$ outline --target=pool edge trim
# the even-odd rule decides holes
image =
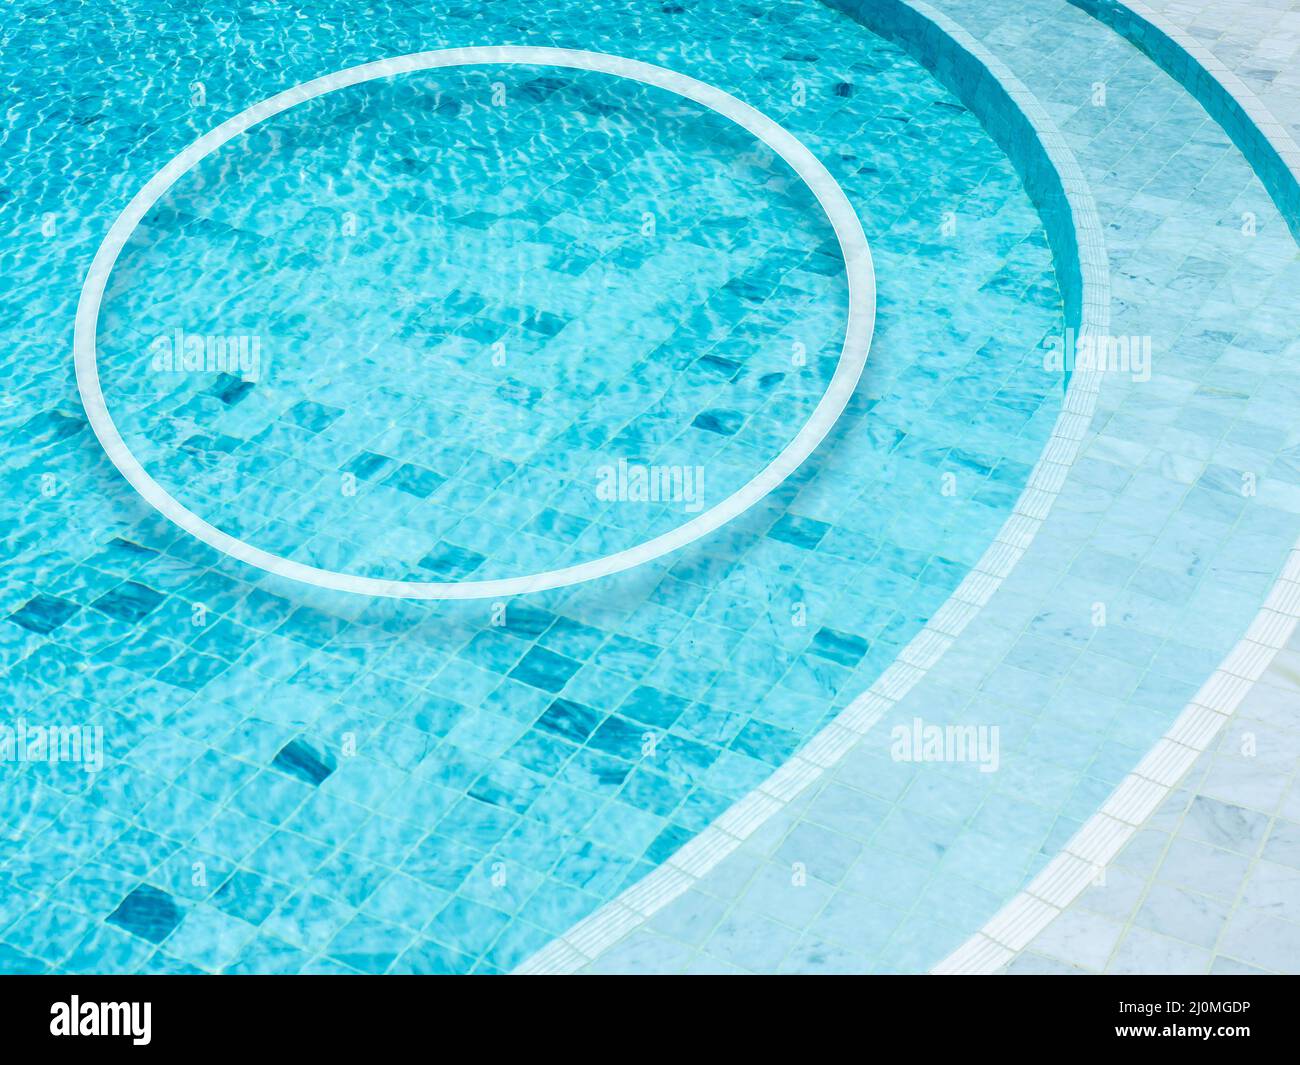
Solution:
[[[1246,159],[1300,245],[1300,148],[1286,127],[1250,87],[1197,38],[1139,0],[1065,0],[1070,4],[1122,37],[1180,85],[1224,131]],[[1140,27],[1149,36],[1141,38],[1136,31]]]
[[[874,682],[767,779],[647,875],[523,961],[513,972],[518,975],[564,975],[579,971],[705,877],[771,817],[783,810],[858,744],[874,725],[926,676],[1012,572],[1045,521],[1087,434],[1100,390],[1101,371],[1081,368],[1071,377],[1054,427],[1013,509],[988,548],[941,607]],[[1046,217],[1053,257],[1073,251],[1074,261],[1056,265],[1077,268],[1076,312],[1072,316],[1067,293],[1066,325],[1074,324],[1079,335],[1104,336],[1109,329],[1109,269],[1100,217],[1078,161],[1042,105],[1008,69],[956,22],[919,0],[889,0],[888,7],[917,27],[939,34],[951,57],[991,79],[1029,125],[1037,144],[1018,147],[1026,153],[1037,147],[1053,176],[1055,188],[1038,192],[1058,197],[1068,213],[1070,234],[1056,233],[1064,245],[1051,241],[1052,230]],[[844,10],[876,33],[899,44],[965,103],[965,92],[927,62],[920,41]],[[1001,145],[1028,190],[1030,160]],[[843,10],[839,1],[828,5]]]

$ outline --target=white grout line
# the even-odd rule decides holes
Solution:
[[[945,603],[868,690],[855,699],[783,766],[645,878],[529,958],[514,971],[519,974],[574,973],[590,962],[709,873],[763,822],[783,808],[845,755],[873,725],[923,678],[1008,576],[1044,522],[1086,432],[1099,393],[1100,371],[1079,369],[1073,375],[1048,442],[1012,512],[987,550]],[[1037,135],[1064,192],[1074,224],[1082,287],[1080,335],[1105,336],[1109,327],[1109,270],[1099,217],[1079,164],[1042,106],[1000,61],[948,17],[918,1],[903,3],[926,21],[970,62],[983,67],[1017,103]]]
[[[1248,629],[1154,747],[1118,786],[1098,813],[1079,829],[1062,854],[1084,859],[1045,881],[1043,872],[972,937],[931,970],[936,974],[990,974],[1001,969],[1094,881],[1101,870],[1158,807],[1212,742],[1294,631],[1300,618],[1300,540],[1291,548],[1280,575]],[[1229,93],[1287,163],[1295,182],[1300,186],[1300,150],[1260,100],[1206,48],[1136,0],[1125,0],[1125,7],[1170,39]],[[1195,99],[1198,95],[1181,79],[1177,79]],[[1015,922],[1006,915],[1020,915]]]

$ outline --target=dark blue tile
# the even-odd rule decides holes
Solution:
[[[30,600],[15,612],[9,616],[9,620],[32,632],[44,635],[53,631],[62,625],[81,609],[77,604],[52,596],[40,594]]]
[[[537,102],[541,102],[566,86],[567,82],[562,79],[545,76],[533,79],[520,85],[516,91],[521,95]]]
[[[314,786],[319,786],[334,770],[335,766],[328,763],[333,760],[319,753],[301,739],[295,739],[284,745],[271,764],[276,768]]]
[[[715,409],[702,412],[696,416],[692,423],[694,427],[721,435],[728,436],[734,435],[740,428],[744,419],[742,414],[738,411],[722,409]]]
[[[303,401],[294,405],[282,416],[282,420],[287,421],[312,433],[318,433],[327,428],[345,412],[341,409],[309,401]]]
[[[175,928],[183,916],[182,912],[169,894],[147,885],[140,885],[125,898],[107,919],[111,923],[152,942],[159,943]]]
[[[180,445],[184,450],[194,453],[204,453],[233,454],[245,442],[241,439],[223,434],[215,434],[199,433],[188,438]]]
[[[227,406],[237,405],[255,387],[254,383],[233,375],[225,373],[220,373],[209,393]]]
[[[669,824],[651,844],[645,853],[645,857],[651,862],[657,865],[663,862],[684,845],[693,837],[694,833],[682,827]]]
[[[149,615],[165,598],[161,593],[135,582],[127,582],[107,592],[92,604],[95,608],[108,615],[122,621],[136,623]]]
[[[365,481],[373,481],[377,479],[396,465],[393,459],[374,453],[363,451],[354,457],[341,468],[342,472],[352,474],[359,479]]]
[[[485,346],[493,344],[505,334],[507,328],[501,323],[475,317],[457,329],[457,335],[474,342]]]
[[[419,562],[419,566],[432,572],[439,577],[448,580],[464,578],[474,572],[485,561],[485,556],[471,550],[442,541]]]
[[[49,410],[34,415],[17,430],[14,438],[25,447],[31,449],[42,448],[61,441],[79,432],[88,425],[84,417],[66,414],[56,410]]]
[[[157,557],[158,552],[153,549],[125,539],[121,537],[115,537],[105,548],[105,555],[109,558],[126,563],[136,562],[145,559]]]
[[[786,513],[776,522],[767,534],[770,538],[785,542],[797,547],[810,550],[815,549],[830,528],[826,523]]]
[[[547,337],[551,337],[559,333],[568,323],[567,319],[545,311],[534,311],[523,319],[522,323],[523,327]]]
[[[811,653],[850,667],[856,666],[869,648],[868,642],[861,637],[837,631],[823,626],[814,637],[810,646]]]
[[[696,365],[704,370],[728,380],[733,379],[740,371],[740,363],[724,357],[706,354],[697,360]]]

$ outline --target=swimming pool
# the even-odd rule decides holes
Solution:
[[[25,543],[5,576],[18,621],[6,634],[13,687],[29,717],[62,685],[59,719],[104,724],[105,770],[91,778],[29,764],[5,784],[26,815],[4,867],[82,929],[73,960],[14,931],[8,945],[52,966],[257,968],[267,964],[360,969],[507,969],[654,866],[755,785],[885,666],[961,578],[1017,495],[1059,404],[1061,380],[1042,372],[1038,345],[1062,318],[1043,230],[1008,163],[971,116],[900,51],[815,6],[783,8],[735,34],[720,10],[691,12],[693,45],[680,45],[681,14],[611,5],[588,25],[532,35],[658,61],[734,93],[797,132],[846,190],[886,271],[868,373],[834,434],[785,487],[706,541],[622,577],[514,602],[403,607],[330,599],[233,569],[130,498],[93,450],[67,390],[66,335],[27,355],[11,421],[25,450],[61,483],[14,518]],[[589,74],[508,68],[444,71],[355,87],[288,112],[204,163],[156,207],[125,251],[105,298],[100,344],[107,403],[155,476],[214,524],[319,564],[387,577],[501,575],[618,549],[683,519],[691,499],[641,504],[618,467],[704,468],[703,499],[719,500],[778,452],[824,391],[846,323],[845,267],[824,214],[745,132],[663,93]],[[409,49],[484,42],[483,28],[453,12],[432,27],[397,11],[380,41],[340,4],[338,25],[313,27],[289,50],[272,11],[238,22],[245,39],[186,17],[205,77],[145,62],[104,83],[105,110],[66,125],[84,136],[48,147],[44,198],[93,233],[174,150],[224,112],[308,76]],[[14,289],[50,317],[70,311],[87,249],[39,239],[10,247]],[[255,373],[140,371],[143,350],[180,330],[193,336],[257,337],[264,368]],[[227,80],[241,64],[215,60],[233,44],[247,61],[283,71],[260,87]],[[791,42],[852,36],[809,57]],[[612,500],[596,499],[600,466],[613,467]],[[114,46],[138,53],[145,41],[122,28]],[[125,152],[119,178],[85,185]],[[108,19],[83,28],[89,38],[116,32]],[[501,20],[540,16],[522,5]]]
[[[533,2],[423,9],[411,4],[219,5],[198,13],[167,3],[98,7],[55,35],[33,5],[3,52],[22,90],[3,138],[9,226],[4,236],[6,543],[0,651],[13,724],[88,729],[103,765],[31,760],[1,768],[0,971],[221,972],[503,972],[513,970],[686,849],[837,721],[935,619],[1011,516],[1062,415],[1067,377],[1045,357],[1078,316],[1078,281],[1057,282],[1061,251],[999,141],[908,49],[829,6],[600,3],[577,21]],[[96,442],[79,402],[70,355],[78,296],[97,245],[138,188],[197,136],[279,90],[358,64],[414,52],[502,43],[585,49],[655,64],[720,89],[781,124],[823,164],[862,224],[875,268],[875,327],[861,378],[824,441],[776,488],[681,550],[569,587],[464,601],[410,602],[321,589],[240,564],[177,528],[129,489]],[[347,87],[281,112],[201,160],[143,216],[107,281],[95,337],[105,404],[147,474],[193,514],[262,551],[334,573],[397,582],[487,582],[590,563],[681,528],[749,483],[793,441],[832,385],[849,321],[849,273],[828,214],[787,163],[725,117],[663,89],[589,70],[502,64],[415,71]],[[1106,732],[1079,763],[1067,727],[1001,715],[1011,789],[1042,800],[1032,814],[979,792],[979,809],[963,765],[910,785],[916,768],[872,754],[873,796],[842,815],[880,826],[869,952],[880,969],[926,969],[984,922],[1103,800],[1177,712],[1151,698],[1130,722],[1076,699],[1064,704],[1070,727]],[[1005,877],[989,882],[968,839],[959,878],[921,875],[949,818],[994,827],[1001,817],[1023,828]],[[840,842],[805,835],[783,859],[829,882]],[[919,946],[897,899],[923,890],[942,907],[937,934]],[[1042,642],[1018,649],[1025,675],[988,695],[1014,701],[1032,686],[1037,656],[1070,667]],[[937,696],[925,716],[973,723],[989,710]],[[1163,667],[1200,670],[1219,633]],[[1248,530],[1280,543],[1284,522]]]

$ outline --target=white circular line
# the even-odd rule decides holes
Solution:
[[[193,142],[153,176],[116,219],[94,257],[80,295],[74,327],[74,361],[78,390],[92,428],[112,463],[147,502],[176,525],[223,554],[274,574],[323,588],[377,596],[419,599],[463,599],[502,597],[566,586],[629,569],[682,547],[720,527],[758,502],[793,472],[823,440],[848,403],[864,368],[874,326],[875,284],[872,260],[863,229],[844,192],[826,169],[795,136],[767,116],[725,92],[683,74],[643,62],[597,52],[530,46],[484,46],[420,52],[359,65],[294,86],[241,112]],[[125,444],[107,409],[98,375],[96,337],[99,311],[110,272],[127,240],[152,206],[194,165],[257,123],[325,93],[380,78],[432,68],[500,64],[550,66],[609,74],[672,92],[726,117],[763,142],[794,170],[813,193],[834,229],[846,265],[849,294],[848,322],[839,360],[828,388],[805,424],[773,461],[733,494],[679,527],[633,547],[570,567],[503,579],[456,582],[416,582],[357,576],[305,565],[262,550],[217,529],[178,502],[147,473]]]

